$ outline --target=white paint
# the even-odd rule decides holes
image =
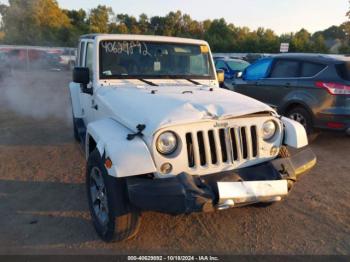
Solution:
[[[151,87],[147,85],[136,86],[132,83],[100,88],[96,90],[95,100],[96,104],[109,108],[114,118],[134,131],[138,124],[145,124],[146,128],[144,132],[147,136],[152,136],[158,129],[175,125],[186,124],[209,119],[222,120],[264,111],[274,112],[272,108],[258,101],[243,95],[230,91],[222,89],[216,89],[213,91],[187,83],[180,86],[163,86],[161,81],[153,80],[149,80],[161,85],[157,87]],[[156,90],[156,94],[151,94],[151,90]]]
[[[306,131],[304,127],[299,123],[291,119],[284,117],[281,118],[285,128],[285,132],[284,143],[289,146],[296,148],[300,148],[304,147],[308,145],[308,140]]]
[[[168,177],[160,174],[159,167],[166,162],[170,162],[173,166],[173,170],[170,176],[185,172],[194,175],[206,175],[250,166],[271,160],[278,155],[271,155],[271,147],[281,147],[283,126],[276,113],[271,107],[258,101],[240,94],[219,88],[217,79],[209,80],[193,79],[201,84],[196,85],[184,79],[173,80],[157,79],[147,79],[159,86],[151,86],[137,79],[128,79],[100,80],[98,72],[99,68],[99,40],[122,40],[151,41],[208,45],[205,41],[168,37],[129,35],[97,35],[95,39],[83,40],[93,44],[93,73],[91,85],[94,91],[92,96],[79,92],[79,99],[77,99],[77,87],[72,84],[71,89],[73,106],[75,114],[81,116],[87,126],[86,148],[88,148],[89,135],[93,137],[101,154],[105,153],[112,159],[113,167],[108,171],[111,176],[122,177],[153,173],[158,177]],[[215,165],[211,164],[189,169],[188,164],[185,137],[186,133],[198,130],[206,133],[210,130],[218,130],[223,126],[228,128],[244,126],[248,128],[252,125],[256,125],[259,139],[258,148],[258,156],[252,157],[250,147],[249,158],[237,161],[219,162]],[[166,157],[158,153],[155,147],[155,142],[158,135],[165,130],[175,132],[179,139],[179,148],[171,157]],[[264,122],[273,118],[279,126],[278,132],[272,141],[265,142],[261,137],[261,128]],[[299,126],[287,122],[286,127],[288,129],[285,141],[292,145],[300,146],[302,142]],[[136,127],[140,124],[146,125],[142,139],[138,137],[131,141],[126,139],[128,134],[137,132]],[[268,113],[261,116],[249,116],[260,112]],[[98,110],[91,108],[96,105]],[[85,113],[79,115],[79,110]],[[248,138],[248,147],[251,142]]]
[[[106,159],[108,156],[112,161],[113,165],[111,169],[107,169],[109,175],[116,177],[124,177],[157,172],[149,151],[146,145],[142,139],[138,137],[130,141],[126,139],[127,135],[131,132],[113,120],[108,118],[90,123],[87,128],[88,135],[86,139],[88,140],[91,135],[97,143],[97,147],[101,155],[105,154]]]
[[[73,115],[75,118],[81,118],[83,117],[81,104],[80,101],[80,95],[81,90],[80,89],[80,85],[76,83],[72,82],[69,86],[71,98],[72,105]]]

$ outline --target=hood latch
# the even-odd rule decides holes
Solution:
[[[146,125],[142,124],[138,124],[136,128],[137,128],[138,132],[133,134],[128,134],[127,136],[127,140],[131,141],[132,140],[136,137],[139,136],[139,137],[143,137],[143,135],[142,131],[144,131],[146,127]]]

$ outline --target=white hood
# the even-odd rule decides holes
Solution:
[[[171,86],[167,85],[161,86],[135,86],[133,87],[113,87],[111,86],[98,88],[96,92],[97,98],[96,102],[106,106],[111,113],[113,118],[135,131],[138,124],[144,124],[147,128],[142,132],[146,135],[151,135],[160,128],[172,125],[181,124],[199,121],[207,119],[219,119],[219,120],[266,111],[274,111],[269,106],[249,97],[230,91],[218,88],[211,88],[204,86],[187,85],[177,86]]]

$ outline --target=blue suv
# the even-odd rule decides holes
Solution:
[[[219,57],[221,58],[214,58],[215,64],[215,66],[217,70],[219,69],[224,71],[225,77],[225,81],[234,79],[237,73],[240,72],[244,71],[250,64],[244,60],[238,59],[227,58],[223,58]]]

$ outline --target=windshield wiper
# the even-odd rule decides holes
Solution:
[[[202,85],[202,84],[194,80],[186,78],[186,80],[196,85]]]
[[[194,80],[187,78],[183,77],[185,78],[182,78],[192,83],[193,84],[198,85],[202,85],[202,84]],[[168,78],[178,80],[183,79],[181,78],[180,78],[172,76],[168,76]]]
[[[158,86],[158,85],[150,81],[149,81],[141,78],[137,79],[149,85],[154,86]]]

